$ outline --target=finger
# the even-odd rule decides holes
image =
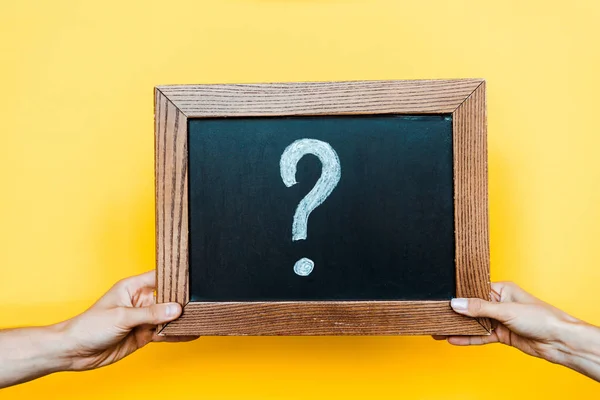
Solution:
[[[155,287],[155,271],[148,271],[148,272],[138,275],[126,278],[121,280],[112,286],[110,290],[96,302],[95,306],[102,306],[107,307],[120,305],[125,306],[129,305],[131,297],[136,293],[146,290],[153,291]]]
[[[129,299],[131,300],[129,304],[122,304],[128,306],[141,307],[145,307],[150,306],[156,303],[156,299],[155,294],[153,290],[148,288],[144,288],[137,292]]]
[[[131,329],[142,324],[156,325],[169,322],[179,317],[182,311],[181,305],[177,303],[163,303],[140,308],[130,307],[119,307],[114,310],[118,313],[117,320],[117,324],[126,329]]]
[[[153,342],[186,342],[193,341],[199,338],[201,336],[161,336],[157,334],[155,334],[153,338]]]
[[[154,289],[156,285],[156,271],[152,270],[138,275],[123,279],[121,282],[123,286],[124,286],[132,291],[138,290],[143,288],[147,288]]]
[[[496,301],[503,302],[516,302],[521,303],[532,304],[541,302],[542,301],[530,294],[524,290],[516,284],[512,282],[495,282],[491,284],[492,290],[498,293],[501,297]]]
[[[446,340],[448,336],[444,335],[432,335],[432,337],[433,339],[438,341],[442,340]]]
[[[502,302],[502,297],[501,293],[497,292],[493,287],[491,287],[490,292],[490,298],[492,302]]]
[[[498,341],[496,335],[487,335],[485,336],[451,336],[447,338],[448,343],[458,346],[481,345],[495,343]]]
[[[472,317],[483,317],[492,318],[502,322],[510,320],[513,316],[513,303],[493,303],[477,298],[456,298],[451,300],[451,306],[455,312]]]

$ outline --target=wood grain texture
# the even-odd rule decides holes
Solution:
[[[183,315],[179,319],[168,324],[162,333],[169,335],[298,335],[427,335],[436,334],[445,335],[460,334],[483,335],[489,332],[475,320],[459,315],[452,311],[447,301],[414,302],[407,301],[319,301],[315,302],[191,302],[185,307]]]
[[[187,120],[186,116],[166,97],[159,90],[155,90],[155,167],[156,213],[156,254],[157,276],[157,302],[177,302],[183,305],[187,304],[189,300],[188,289],[188,217]]]
[[[158,329],[162,335],[403,335],[455,334],[472,335],[489,334],[490,320],[475,320],[458,315],[451,310],[447,301],[291,302],[265,302],[189,303],[188,268],[187,118],[259,116],[368,114],[393,113],[397,114],[452,113],[453,122],[455,221],[457,296],[489,299],[489,254],[485,82],[477,79],[459,80],[330,82],[269,84],[165,86],[155,89],[156,256],[157,270],[157,302],[176,301],[185,306],[182,317]]]
[[[481,83],[481,79],[461,79],[455,80],[370,81],[277,83],[265,84],[186,85],[162,86],[157,87],[189,118],[261,116],[304,115],[382,114],[386,113],[409,114],[438,113],[452,113]]]
[[[465,101],[457,109],[453,114],[453,129],[455,221],[457,297],[474,297],[489,299],[490,293],[490,269],[489,246],[488,211],[487,145],[487,130],[485,82],[482,82]],[[488,319],[480,319],[480,323],[488,330],[492,328]]]

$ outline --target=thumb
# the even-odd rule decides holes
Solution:
[[[169,322],[179,317],[182,311],[181,305],[177,303],[162,303],[144,307],[122,307],[119,311],[119,324],[127,329],[131,329],[137,326],[145,324],[156,325]]]
[[[512,314],[510,303],[493,303],[477,298],[456,298],[451,300],[451,306],[455,312],[472,317],[485,317],[494,319],[501,322],[509,320]]]

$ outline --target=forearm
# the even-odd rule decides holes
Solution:
[[[567,323],[561,328],[560,341],[558,345],[555,359],[550,361],[558,363],[581,373],[595,380],[600,382],[600,328],[583,322],[577,322],[575,323]]]
[[[69,365],[63,349],[64,343],[61,324],[43,327],[24,328],[0,331],[0,388],[18,384],[56,372],[67,369]]]

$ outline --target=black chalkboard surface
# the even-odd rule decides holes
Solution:
[[[213,118],[188,120],[189,216],[189,295],[192,302],[319,300],[448,300],[456,295],[453,178],[452,114],[432,115],[391,115]],[[306,239],[293,240],[292,227],[297,206],[316,184],[324,168],[317,155],[297,153],[311,144],[319,146],[328,160],[339,166],[339,179],[322,203],[309,214],[306,224]],[[296,165],[296,185],[286,186],[282,177],[281,155],[295,142],[297,165],[292,157],[286,166]],[[314,268],[294,270],[295,263],[304,258],[312,260]]]

